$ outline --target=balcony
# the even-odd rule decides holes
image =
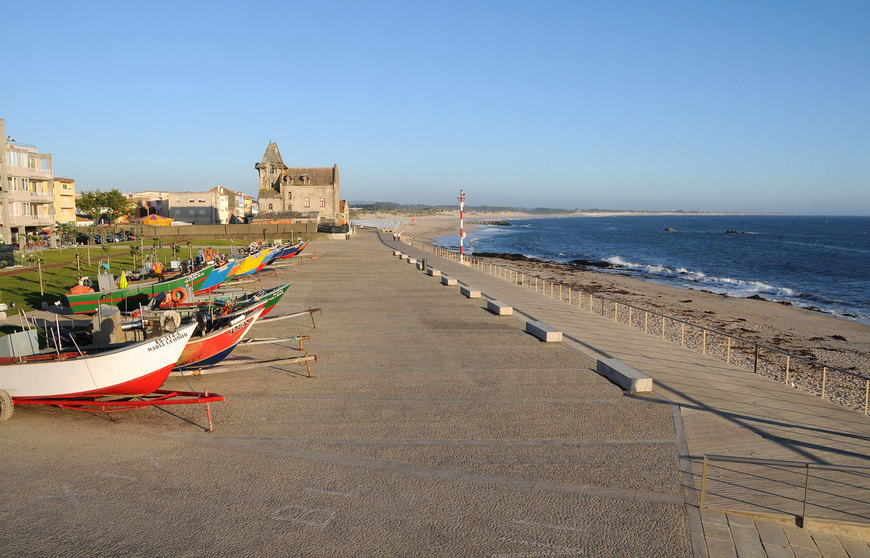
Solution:
[[[14,190],[12,191],[3,191],[0,195],[5,194],[7,201],[14,202],[24,202],[40,204],[43,203],[49,204],[54,204],[54,196],[50,193],[40,193],[28,191]]]
[[[12,227],[45,227],[55,225],[55,219],[53,215],[43,216],[23,215],[25,216],[15,216],[9,215],[9,225]]]

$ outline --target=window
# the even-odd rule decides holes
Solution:
[[[310,208],[310,198],[306,197],[304,199],[304,207],[306,208]]]
[[[320,203],[319,201],[320,208],[326,208],[326,199],[324,198],[320,198]]]
[[[268,206],[269,210],[272,211],[273,209],[273,205],[270,203]]]

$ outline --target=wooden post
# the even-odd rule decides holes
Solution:
[[[788,386],[789,381],[790,363],[790,355],[787,355],[785,371],[785,382]]]
[[[870,402],[870,380],[866,380],[865,395],[865,406],[864,413],[866,417],[868,414],[868,402]]]
[[[822,392],[821,396],[823,400],[824,399],[826,390],[826,385],[827,367],[823,367],[822,388]]]
[[[617,322],[618,322],[618,302],[614,301],[614,321]]]
[[[644,332],[648,334],[648,313],[646,310],[644,313]]]
[[[731,344],[731,337],[728,337],[727,342],[727,351],[726,364],[730,364]]]
[[[685,323],[681,323],[681,346],[685,347]]]
[[[632,327],[632,306],[629,306],[629,310],[628,323],[629,327]]]
[[[703,333],[703,334],[702,354],[706,355],[706,348],[707,330],[705,329],[704,328]]]
[[[661,336],[661,339],[665,339],[665,318],[666,317],[662,316]]]

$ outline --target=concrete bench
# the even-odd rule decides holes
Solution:
[[[417,262],[416,264],[416,268],[419,270],[423,270],[424,269],[424,265],[423,262]]]
[[[487,310],[497,315],[513,315],[513,310],[512,306],[507,305],[497,300],[487,300]]]
[[[458,283],[457,279],[444,275],[442,276],[441,277],[441,283],[444,285],[450,286],[454,286],[458,284]]]
[[[398,256],[402,253],[398,250],[394,250],[393,253],[394,256]]]
[[[427,268],[426,272],[429,276],[436,277],[441,277],[441,272],[440,270],[429,267],[430,268]]]
[[[526,322],[525,331],[545,342],[562,342],[562,332],[542,322],[536,321]]]
[[[477,299],[481,298],[481,292],[478,290],[474,290],[471,288],[463,285],[460,289],[460,293],[470,299]]]
[[[624,389],[630,392],[647,392],[652,391],[653,383],[652,378],[635,369],[629,365],[617,359],[611,358],[606,359],[598,359],[596,368],[597,372],[615,383]]]
[[[416,258],[409,257],[407,260],[408,263],[414,265],[418,262],[417,261]]]
[[[406,257],[406,255],[404,253],[400,252],[398,254],[399,259],[405,259]]]

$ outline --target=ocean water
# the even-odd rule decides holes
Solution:
[[[817,309],[837,316],[870,324],[870,217],[835,217],[768,215],[628,215],[624,216],[594,216],[511,220],[512,226],[480,226],[466,237],[465,251],[515,253],[556,262],[587,260],[610,263],[614,268],[600,271],[629,274],[644,279],[687,288],[701,289],[736,297],[758,296],[771,300],[788,302],[797,306]],[[459,234],[438,239],[437,244],[458,250]]]

